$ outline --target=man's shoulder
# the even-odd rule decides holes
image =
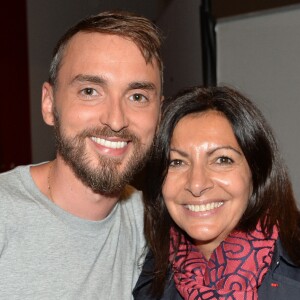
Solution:
[[[23,166],[18,166],[10,170],[0,173],[0,179],[12,176],[16,176],[14,174],[18,173],[20,168],[23,169],[21,168],[30,167],[26,165],[27,166],[23,165],[25,166],[21,165]]]
[[[120,203],[126,205],[130,204],[138,207],[142,206],[143,201],[142,200],[142,192],[138,190],[132,186],[131,185],[127,185],[124,189],[121,195],[120,199]]]
[[[11,190],[12,192],[11,188],[14,187],[14,189],[18,189],[18,187],[26,185],[33,186],[33,181],[30,170],[31,168],[32,167],[44,164],[46,162],[41,162],[43,163],[35,164],[22,165],[15,167],[15,168],[5,172],[1,173],[0,174],[0,191],[5,190]]]
[[[3,208],[16,210],[18,208],[23,209],[23,204],[27,207],[30,202],[31,204],[31,199],[36,197],[38,195],[38,191],[36,186],[31,176],[30,171],[30,167],[33,165],[23,165],[15,168],[9,171],[0,174],[0,206],[1,214],[3,214]]]
[[[11,192],[13,187],[16,188],[16,184],[22,180],[22,177],[26,176],[26,174],[29,174],[29,165],[25,165],[27,166],[19,166],[11,170],[4,172],[0,174],[0,190],[1,192],[6,190]]]
[[[142,192],[129,185],[125,187],[125,188],[120,199],[120,203],[122,208],[127,211],[127,215],[130,217],[134,217],[138,223],[144,222],[143,221],[144,208],[143,201],[143,197]]]

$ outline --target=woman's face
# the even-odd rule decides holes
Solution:
[[[241,218],[245,210],[252,191],[252,178],[250,169],[242,151],[234,135],[231,125],[225,116],[215,111],[208,111],[203,113],[188,115],[181,119],[175,128],[170,147],[170,163],[162,191],[167,208],[175,223],[192,238],[200,251],[208,258],[213,250],[217,247],[236,226]]]

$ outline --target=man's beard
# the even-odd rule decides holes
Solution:
[[[109,196],[118,196],[124,188],[132,179],[135,174],[142,169],[150,152],[150,148],[145,148],[138,137],[126,129],[119,132],[115,132],[108,127],[86,129],[72,138],[67,137],[62,130],[58,114],[54,108],[54,127],[56,146],[57,151],[61,156],[68,166],[69,165],[77,177],[87,186],[91,188],[94,192]],[[116,168],[122,164],[122,158],[111,157],[102,155],[98,155],[98,162],[94,163],[93,164],[92,159],[86,151],[86,140],[92,136],[105,138],[106,137],[118,137],[126,140],[130,140],[131,146],[134,149],[122,172]],[[94,168],[90,167],[94,164]]]

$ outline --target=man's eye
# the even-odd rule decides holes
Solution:
[[[221,164],[232,164],[233,162],[234,161],[230,158],[226,156],[221,156],[223,157],[219,157],[216,162],[216,163]]]
[[[84,90],[85,94],[89,95],[93,95],[95,91],[94,90],[93,88],[87,88]]]
[[[134,94],[129,97],[130,100],[137,102],[144,102],[148,100],[147,97],[146,98],[143,94],[137,93]]]
[[[96,90],[93,88],[84,88],[81,92],[82,95],[87,96],[96,96],[97,94]]]

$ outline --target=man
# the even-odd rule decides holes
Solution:
[[[50,69],[49,81],[44,83],[42,89],[42,114],[46,123],[54,127],[57,150],[56,160],[36,165],[19,167],[9,172],[0,175],[0,216],[1,220],[0,239],[0,294],[2,299],[131,299],[131,293],[139,274],[143,256],[143,208],[140,194],[127,185],[131,178],[142,166],[150,150],[159,117],[160,105],[162,97],[162,64],[160,56],[160,38],[156,27],[147,19],[124,12],[107,12],[84,19],[67,31],[56,46]]]

